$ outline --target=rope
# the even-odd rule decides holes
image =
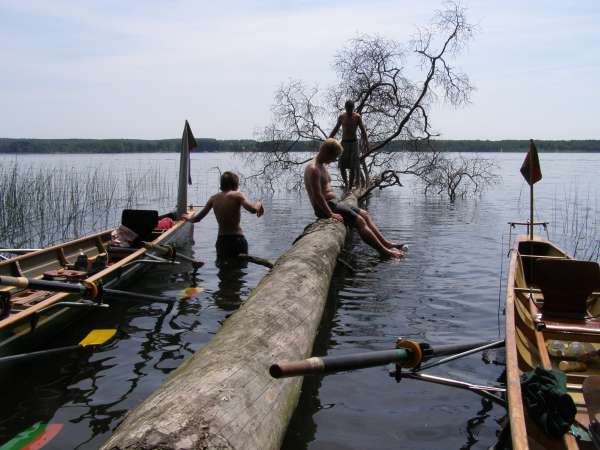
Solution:
[[[503,272],[504,250],[504,234],[502,234],[501,237],[500,265],[499,289],[498,296],[497,322],[498,332],[498,337],[501,337],[501,328],[500,313],[501,305],[502,283]],[[510,239],[509,242],[510,244]]]

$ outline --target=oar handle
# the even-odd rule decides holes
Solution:
[[[27,288],[29,284],[27,278],[23,277],[1,276],[0,277],[0,285],[13,286],[20,288]]]
[[[323,373],[323,374],[346,370],[350,370],[384,365],[390,363],[401,362],[411,360],[413,351],[409,349],[403,348],[401,349],[378,351],[348,355],[323,357],[314,357],[299,361],[290,361],[280,362],[272,365],[269,370],[272,377],[279,378]]]
[[[77,293],[85,297],[95,298],[97,295],[97,288],[93,288],[92,283],[70,283],[44,280],[32,279],[24,277],[0,276],[0,285],[13,286],[24,289],[30,288],[31,289],[43,290],[55,292]],[[95,295],[87,295],[92,293]]]
[[[26,288],[60,292],[74,293],[79,294],[84,298],[94,299],[101,298],[102,294],[118,297],[127,297],[132,299],[136,299],[170,303],[172,300],[164,297],[127,291],[112,289],[104,289],[101,285],[85,281],[81,282],[81,284],[32,279],[22,277],[0,276],[0,285],[4,285],[13,286],[25,289]]]

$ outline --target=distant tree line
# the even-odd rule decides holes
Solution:
[[[22,139],[0,138],[0,153],[16,153],[20,154],[37,153],[129,153],[152,152],[179,152],[181,143],[180,139],[147,140],[129,139]],[[529,144],[527,140],[431,140],[430,142],[437,151],[446,152],[526,152]],[[251,140],[221,140],[205,138],[197,139],[199,152],[262,152],[270,150],[271,142]],[[537,149],[541,152],[600,152],[600,140],[536,140]],[[289,141],[293,151],[304,152],[316,151],[321,141],[305,141],[295,142]],[[393,141],[385,147],[385,151],[393,152],[410,150],[414,151],[414,142],[410,143],[411,149],[405,148],[406,144],[397,141]]]

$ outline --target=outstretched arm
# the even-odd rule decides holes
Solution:
[[[213,206],[213,198],[211,197],[208,201],[204,207],[197,215],[193,216],[189,215],[189,213],[184,214],[183,216],[184,220],[187,220],[192,222],[195,223],[200,221],[209,213]]]
[[[334,138],[335,136],[338,132],[342,122],[342,116],[339,116],[336,124],[329,136],[329,138]]]
[[[361,133],[361,137],[364,141],[365,142],[365,146],[363,150],[363,152],[368,152],[370,148],[369,142],[368,140],[368,136],[362,120],[362,117],[359,116],[358,126],[359,126]]]
[[[240,192],[241,205],[249,212],[257,215],[257,217],[261,217],[264,213],[264,208],[261,201],[258,201],[254,203],[250,202],[244,194]]]

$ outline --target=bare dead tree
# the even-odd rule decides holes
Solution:
[[[316,148],[319,142],[326,138],[346,100],[350,99],[355,102],[357,111],[361,114],[369,136],[370,148],[361,147],[361,180],[370,192],[374,189],[401,185],[400,176],[407,174],[415,175],[431,187],[439,188],[440,178],[452,170],[469,174],[445,179],[452,180],[447,193],[452,201],[464,188],[481,190],[493,178],[491,172],[475,173],[478,168],[493,169],[479,157],[476,163],[467,164],[465,157],[453,162],[446,156],[442,156],[431,144],[431,138],[440,135],[433,129],[430,117],[432,105],[441,102],[457,107],[467,104],[474,89],[467,75],[454,68],[453,61],[473,36],[474,28],[466,19],[465,9],[459,3],[447,3],[445,10],[437,11],[429,26],[418,29],[413,39],[407,45],[375,35],[358,35],[334,56],[333,67],[339,80],[336,85],[324,90],[314,86],[310,87],[300,81],[290,80],[277,90],[272,110],[273,122],[258,133],[266,151],[251,157],[262,167],[252,180],[263,179],[266,185],[273,187],[272,180],[286,180],[286,187],[298,186],[299,167],[308,160],[308,155],[293,153],[301,142],[314,142]],[[408,72],[421,74],[417,81],[408,76]]]
[[[437,195],[445,193],[452,202],[458,197],[463,197],[470,193],[479,193],[484,187],[497,182],[499,178],[496,174],[496,165],[494,161],[476,156],[467,158],[461,155],[453,159],[446,158],[443,154],[433,170],[421,178],[424,185],[424,190],[426,194],[433,190]]]

